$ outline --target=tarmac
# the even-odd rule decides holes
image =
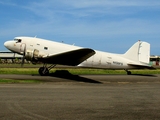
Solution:
[[[0,75],[0,79],[10,79],[21,80],[25,79],[28,80],[32,79],[41,81],[43,82],[31,84],[0,84],[0,120],[22,120],[69,120],[90,120],[88,119],[97,120],[97,119],[104,120],[160,120],[160,75],[85,75],[57,74],[53,74],[49,76],[29,75]]]

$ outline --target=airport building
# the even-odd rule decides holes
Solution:
[[[160,56],[151,55],[150,58],[150,64],[153,65],[160,66]]]
[[[9,63],[21,63],[22,59],[23,56],[16,53],[10,52],[0,52],[0,64]],[[160,66],[160,56],[151,55],[150,58],[150,65],[153,65]],[[25,61],[27,63],[31,63],[29,61]]]
[[[22,55],[17,54],[12,52],[0,52],[0,62],[1,64],[6,63],[21,63],[22,59]]]

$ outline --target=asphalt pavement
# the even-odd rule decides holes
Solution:
[[[97,119],[104,120],[160,120],[160,75],[63,75],[65,76],[57,75],[46,76],[32,75],[0,75],[0,78],[7,79],[20,79],[18,80],[27,79],[36,79],[42,81],[42,82],[35,84],[0,84],[0,120],[51,120],[90,120],[88,119],[97,120]]]

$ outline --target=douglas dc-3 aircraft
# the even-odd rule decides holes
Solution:
[[[116,54],[105,52],[95,50],[88,48],[84,48],[76,46],[47,40],[34,37],[15,37],[14,40],[5,42],[4,45],[6,48],[13,52],[23,55],[22,64],[23,65],[24,63],[24,59],[31,61],[34,65],[38,62],[42,62],[44,66],[39,68],[39,74],[43,76],[49,74],[49,70],[53,68],[54,66],[58,64],[63,65],[75,66],[92,68],[113,69],[122,69],[126,70],[127,74],[131,74],[130,69],[134,69],[151,68],[149,64],[150,50],[150,44],[146,42],[142,41],[139,41],[134,44],[126,53],[122,54]],[[51,65],[47,67],[47,64],[51,64]]]

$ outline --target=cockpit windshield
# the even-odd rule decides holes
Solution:
[[[20,39],[15,39],[13,40],[17,42],[15,43],[21,43],[22,40]]]

